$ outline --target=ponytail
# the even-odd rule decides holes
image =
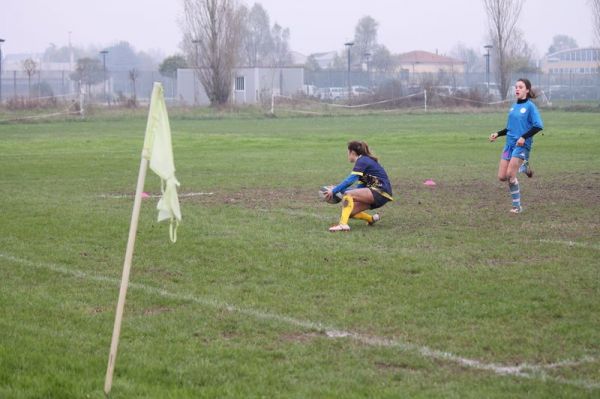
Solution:
[[[349,151],[353,151],[360,156],[361,155],[367,156],[377,162],[378,162],[378,158],[373,155],[370,151],[367,143],[363,141],[352,141],[348,143],[348,149]]]

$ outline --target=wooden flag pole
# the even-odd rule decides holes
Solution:
[[[108,395],[111,391],[113,375],[115,364],[125,302],[134,248],[141,205],[142,194],[149,162],[142,153],[142,157],[139,171],[133,210],[131,220],[128,240],[123,269],[119,295],[117,306],[110,350],[106,375],[104,389],[105,394]]]

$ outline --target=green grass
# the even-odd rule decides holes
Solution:
[[[171,124],[180,193],[213,193],[180,199],[184,218],[176,245],[168,244],[168,225],[156,223],[155,198],[143,202],[112,394],[112,398],[254,398],[539,397],[597,397],[600,391],[600,161],[598,157],[600,113],[543,112],[546,129],[532,151],[534,179],[521,178],[525,213],[511,218],[508,189],[495,179],[501,144],[487,143],[487,135],[505,124],[505,113],[373,115],[306,118],[265,118],[255,115],[172,113]],[[144,115],[93,117],[88,120],[0,125],[0,189],[3,215],[0,233],[0,398],[101,398],[133,199],[136,182],[145,125]],[[344,144],[351,139],[366,139],[392,178],[396,201],[381,208],[382,221],[372,228],[354,221],[351,234],[329,234],[326,229],[339,218],[339,208],[317,201],[317,187],[338,182],[350,171]],[[482,365],[508,366],[531,365],[520,377],[460,364],[458,358],[474,359]],[[160,191],[158,178],[149,172],[144,190],[156,194]],[[326,332],[332,329],[356,335],[336,338]],[[433,189],[421,184],[430,177],[439,184]]]

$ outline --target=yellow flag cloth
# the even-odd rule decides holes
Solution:
[[[155,82],[153,89],[148,117],[142,156],[149,161],[149,167],[153,171],[161,178],[161,186],[162,196],[157,205],[158,212],[158,221],[170,220],[170,238],[172,242],[176,242],[176,233],[177,227],[182,218],[179,203],[177,192],[177,188],[180,184],[175,177],[175,168],[172,147],[170,126],[165,102],[163,88],[161,83]]]

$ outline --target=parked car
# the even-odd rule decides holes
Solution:
[[[364,86],[356,85],[357,86],[352,86],[352,95],[357,97],[367,95],[372,95],[373,93],[373,91],[368,88]]]
[[[318,88],[317,95],[320,99],[328,101],[338,101],[344,99],[348,97],[347,92],[347,88],[341,87],[326,87],[322,88]]]

